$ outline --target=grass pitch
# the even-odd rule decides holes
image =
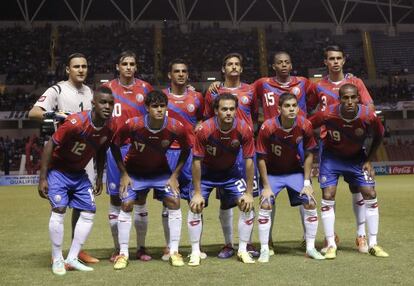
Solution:
[[[68,272],[64,277],[56,277],[50,271],[50,243],[48,233],[48,224],[50,209],[48,202],[39,197],[35,186],[27,187],[0,187],[0,285],[253,285],[334,285],[414,285],[413,271],[414,267],[414,217],[413,213],[414,191],[414,177],[410,175],[377,177],[377,187],[380,210],[380,224],[379,243],[391,256],[387,259],[376,258],[369,255],[359,254],[354,248],[355,226],[351,204],[351,195],[342,181],[337,192],[336,220],[336,231],[340,238],[338,257],[333,261],[315,261],[304,257],[304,251],[299,247],[302,231],[298,209],[289,207],[286,191],[282,193],[277,200],[276,224],[273,231],[276,253],[267,264],[244,265],[235,259],[221,260],[215,257],[223,241],[218,215],[218,204],[213,195],[210,199],[210,206],[204,211],[204,228],[201,247],[210,255],[199,268],[188,267],[174,268],[160,259],[164,241],[160,215],[161,211],[160,202],[149,200],[149,227],[147,237],[147,245],[154,259],[149,262],[131,260],[128,268],[122,271],[114,271],[108,258],[112,250],[112,239],[107,220],[108,196],[104,194],[97,198],[97,213],[93,230],[84,248],[102,260],[92,273]],[[187,206],[183,208],[183,223],[181,245],[181,252],[186,256],[190,250],[186,226]],[[65,219],[65,235],[64,250],[68,250],[70,243],[70,210]],[[320,221],[317,242],[317,248],[321,247],[323,236],[322,222]],[[135,232],[133,227],[131,237],[130,248],[131,258],[135,250]],[[235,210],[235,231],[234,238],[237,243],[237,223],[238,211]],[[253,236],[254,242],[259,248],[256,222]],[[317,197],[320,202],[320,192],[315,183]]]

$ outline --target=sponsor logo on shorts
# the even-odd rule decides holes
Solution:
[[[55,195],[54,198],[55,203],[56,202],[60,202],[62,199],[60,195]]]
[[[111,183],[110,182],[109,187],[111,190],[115,190],[116,188],[116,184],[115,183]]]

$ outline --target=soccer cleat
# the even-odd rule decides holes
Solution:
[[[200,258],[203,260],[207,259],[208,256],[207,253],[201,251],[200,254]]]
[[[247,243],[247,250],[252,256],[253,257],[258,257],[260,256],[260,252],[256,249],[254,245],[249,243],[248,245]]]
[[[263,263],[268,263],[270,258],[270,250],[261,250],[260,253],[260,255],[258,259],[258,262]]]
[[[121,270],[126,268],[129,262],[127,257],[124,255],[118,255],[115,259],[113,268],[116,270]]]
[[[113,253],[112,253],[110,258],[109,259],[110,262],[113,263],[114,263],[116,258],[119,254],[119,249],[115,249]]]
[[[66,260],[65,262],[67,266],[70,270],[75,270],[87,272],[93,271],[93,268],[85,265],[77,258],[70,260]]]
[[[384,258],[389,257],[389,254],[382,249],[383,248],[377,245],[374,245],[373,247],[369,249],[369,253],[374,256]]]
[[[91,264],[98,263],[99,261],[100,260],[94,257],[93,257],[84,251],[80,250],[82,251],[79,252],[78,259],[84,263]]]
[[[306,256],[313,259],[318,260],[323,260],[327,258],[321,254],[321,253],[316,250],[316,248],[312,248],[314,249],[308,250],[306,252]]]
[[[359,252],[362,253],[368,253],[368,247],[367,240],[365,236],[358,236],[355,241],[357,247]]]
[[[66,274],[65,263],[63,259],[62,258],[54,261],[53,260],[52,267],[52,272],[53,274],[61,276]]]
[[[147,254],[146,249],[144,247],[140,247],[137,251],[136,255],[137,259],[145,262],[149,261],[153,258],[151,256]]]
[[[324,259],[334,259],[336,258],[337,248],[333,246],[329,246],[327,249],[324,257],[326,258]]]
[[[323,247],[320,252],[323,254],[325,254],[328,248],[328,243],[325,237]],[[340,243],[339,237],[335,232],[335,243],[338,247],[339,241]],[[305,247],[306,245],[306,240],[305,242]]]
[[[180,267],[185,265],[183,260],[182,255],[177,252],[173,253],[175,254],[170,255],[169,261],[171,265],[176,267]]]
[[[242,262],[246,264],[254,264],[255,262],[255,261],[252,257],[251,253],[250,253],[246,251],[242,251],[244,252],[239,252],[237,253],[238,259]]]
[[[190,266],[196,267],[194,266],[199,266],[201,261],[201,255],[198,253],[192,253],[190,254],[190,258],[188,264]]]
[[[273,241],[269,241],[269,256],[274,256],[275,254],[274,246]]]
[[[163,254],[161,258],[164,261],[169,261],[170,255],[170,251],[169,247],[165,247],[163,250]]]
[[[218,255],[218,258],[223,259],[227,259],[233,256],[235,251],[231,244],[228,244],[223,246]]]

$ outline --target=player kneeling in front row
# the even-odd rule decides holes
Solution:
[[[339,175],[343,175],[345,180],[352,188],[356,188],[362,195],[364,200],[366,221],[368,232],[369,253],[374,256],[381,257],[388,257],[387,253],[377,245],[377,237],[379,221],[378,203],[375,189],[374,170],[370,162],[382,140],[384,129],[379,119],[371,108],[360,104],[360,98],[357,87],[352,84],[343,84],[339,90],[340,104],[328,106],[326,110],[318,112],[312,116],[310,120],[314,128],[325,126],[321,136],[322,143],[320,149],[320,167],[319,180],[323,195],[321,210],[321,215],[328,247],[324,258],[331,259],[336,258],[337,247],[335,241],[334,229],[335,213],[335,197]],[[368,154],[365,153],[364,144],[369,134],[372,134],[372,142]]]
[[[223,207],[231,208],[237,205],[241,211],[238,224],[239,242],[238,257],[244,263],[255,263],[246,248],[252,231],[254,218],[253,205],[253,187],[254,165],[253,159],[255,150],[254,146],[253,133],[249,125],[243,120],[236,120],[237,98],[229,93],[224,93],[214,99],[214,105],[215,116],[202,123],[196,132],[196,137],[193,152],[192,170],[194,190],[190,204],[188,223],[189,235],[192,248],[189,265],[197,267],[200,263],[200,241],[202,226],[201,212],[208,204],[208,198],[214,187],[221,190],[220,198]],[[245,176],[236,163],[237,155],[242,148],[245,161]]]
[[[303,223],[305,227],[306,255],[314,259],[326,259],[315,248],[315,240],[318,224],[318,219],[315,201],[313,197],[313,190],[310,180],[313,158],[312,150],[316,147],[311,124],[305,117],[298,116],[299,108],[295,95],[288,93],[283,93],[279,99],[279,116],[266,120],[261,127],[257,141],[258,164],[262,185],[258,222],[259,226],[259,238],[261,245],[261,251],[258,261],[264,263],[268,262],[270,256],[268,243],[271,221],[272,206],[275,201],[275,197],[285,188],[287,189],[291,205],[303,207]]]
[[[93,195],[99,195],[102,190],[102,179],[105,160],[105,153],[113,134],[110,118],[113,110],[114,102],[111,89],[104,87],[100,87],[95,92],[92,102],[92,110],[78,113],[69,116],[53,135],[45,147],[42,158],[38,190],[41,197],[49,199],[52,209],[49,225],[49,232],[52,243],[52,272],[57,275],[66,275],[65,263],[69,269],[84,271],[90,271],[94,269],[81,263],[78,259],[78,255],[92,228],[96,208]],[[73,240],[66,261],[63,260],[62,248],[64,229],[64,219],[67,206],[81,210],[79,219],[76,224]],[[97,177],[94,189],[84,169],[87,164],[95,154],[97,163]]]
[[[168,97],[160,91],[150,91],[145,98],[145,104],[148,114],[141,117],[135,117],[128,120],[116,132],[111,149],[116,162],[121,173],[120,186],[120,195],[122,202],[121,211],[118,217],[118,229],[120,249],[120,254],[115,258],[114,269],[119,270],[127,267],[129,254],[128,247],[131,225],[131,214],[134,202],[141,196],[145,195],[152,187],[158,198],[162,198],[163,203],[168,209],[168,224],[170,235],[170,261],[173,266],[184,266],[184,261],[178,252],[178,248],[181,232],[182,216],[180,206],[180,196],[178,186],[178,178],[182,168],[190,152],[190,140],[182,123],[176,120],[166,116]],[[181,147],[181,153],[176,168],[171,172],[167,159],[166,153],[173,141],[177,140]],[[121,156],[120,147],[127,139],[132,143],[123,161]]]

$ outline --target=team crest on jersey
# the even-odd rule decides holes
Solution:
[[[109,187],[111,190],[115,190],[116,188],[116,184],[115,183],[111,183],[110,182]]]
[[[163,148],[167,148],[170,144],[170,141],[166,139],[161,141],[161,145]]]
[[[248,97],[247,96],[243,96],[241,99],[241,101],[243,104],[247,104],[249,101]]]
[[[357,128],[355,131],[355,135],[358,136],[362,136],[364,134],[364,130],[361,128]]]
[[[106,137],[108,136],[102,136],[104,137],[100,138],[100,142],[99,143],[100,145],[106,142],[108,138]]]
[[[69,121],[73,124],[76,124],[77,122],[78,121],[74,118],[73,118]]]
[[[236,148],[240,147],[240,141],[236,139],[231,142],[231,146],[234,148]]]
[[[298,96],[300,93],[300,88],[296,86],[291,89],[291,93],[295,95],[296,96]]]
[[[142,94],[138,93],[136,96],[136,98],[137,102],[138,102],[142,103],[144,100],[144,96]]]
[[[188,112],[193,112],[195,110],[195,106],[192,104],[188,104],[187,107]]]
[[[296,144],[298,144],[304,139],[302,138],[304,137],[300,136],[296,138]]]
[[[60,202],[62,198],[61,197],[60,195],[55,195],[54,197],[54,201],[58,203],[59,202]]]

